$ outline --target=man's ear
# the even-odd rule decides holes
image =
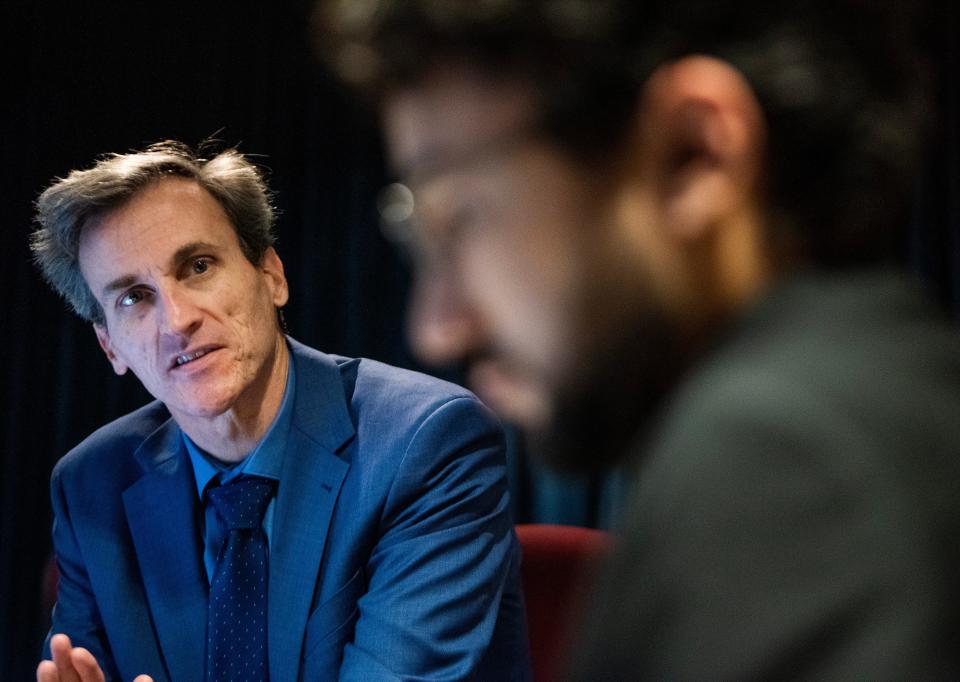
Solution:
[[[269,289],[271,293],[274,305],[279,308],[283,306],[287,303],[289,296],[288,285],[285,276],[283,264],[276,251],[273,247],[268,247],[263,256],[259,269],[264,275]]]
[[[113,349],[109,334],[105,326],[94,323],[93,327],[100,346],[108,359],[117,375],[122,375],[126,373],[129,368],[117,356]]]
[[[653,190],[661,224],[668,232],[667,237],[684,242],[698,242],[712,236],[713,231],[739,215],[748,215],[759,206],[758,185],[766,130],[761,108],[748,82],[733,66],[719,59],[705,56],[690,56],[660,67],[648,80],[641,103],[637,155],[645,180]]]

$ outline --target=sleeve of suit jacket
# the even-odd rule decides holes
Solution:
[[[457,397],[440,405],[420,423],[408,445],[382,511],[381,535],[366,564],[368,589],[358,602],[359,614],[352,643],[346,646],[340,671],[340,680],[403,679],[459,680],[474,676],[494,634],[500,602],[515,553],[503,459],[503,434],[494,417],[473,397]],[[513,652],[519,662],[523,652]]]

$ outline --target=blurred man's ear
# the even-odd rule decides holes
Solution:
[[[615,234],[623,259],[641,264],[661,301],[693,330],[751,300],[768,283],[773,265],[766,238],[761,183],[767,129],[760,105],[746,79],[731,65],[714,57],[690,56],[661,66],[650,76],[641,93],[632,134],[624,151],[617,196]]]
[[[765,126],[761,108],[748,82],[733,66],[719,59],[703,56],[689,56],[661,67],[648,80],[640,107],[636,158],[648,189],[653,189],[660,225],[667,230],[666,238],[683,242],[697,242],[717,236],[713,232],[736,218],[756,214],[759,200],[758,184],[765,140]]]
[[[109,333],[105,326],[95,323],[93,327],[100,346],[108,359],[117,375],[122,375],[126,373],[128,369],[127,365],[120,360],[113,349]]]

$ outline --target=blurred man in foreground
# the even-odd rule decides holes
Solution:
[[[921,146],[926,114],[926,77],[910,41],[911,18],[901,8],[856,2],[531,1],[473,2],[414,1],[321,5],[322,47],[343,77],[358,84],[379,103],[394,164],[405,184],[386,212],[418,258],[411,324],[413,340],[427,359],[469,361],[476,390],[500,411],[544,434],[543,452],[564,467],[628,460],[638,473],[621,545],[584,625],[574,677],[588,679],[908,678],[957,674],[959,508],[954,491],[960,476],[960,350],[956,335],[907,278],[891,266]]]
[[[53,472],[54,546],[60,571],[59,593],[38,677],[41,682],[88,682],[148,675],[154,680],[234,680],[527,679],[527,648],[518,579],[518,553],[509,512],[501,430],[488,411],[464,389],[376,362],[325,355],[285,336],[278,310],[289,298],[283,266],[273,246],[273,210],[260,171],[233,149],[204,159],[182,144],[167,142],[136,153],[109,156],[58,181],[40,196],[33,251],[47,279],[91,325],[116,373],[133,373],[157,400],[99,429],[64,457]]]

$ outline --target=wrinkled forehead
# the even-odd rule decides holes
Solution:
[[[410,180],[436,172],[453,159],[530,123],[536,114],[536,102],[531,88],[519,80],[496,80],[465,68],[439,67],[417,84],[395,90],[384,101],[382,112],[387,145],[394,169],[403,177]]]

